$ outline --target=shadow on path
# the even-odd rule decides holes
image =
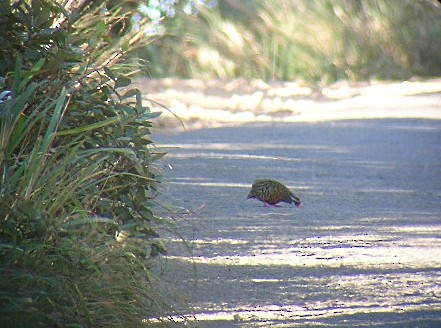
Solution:
[[[192,244],[192,255],[176,240],[170,240],[170,252],[166,264],[166,279],[177,284],[188,297],[192,312],[201,327],[284,327],[301,326],[350,327],[354,326],[415,327],[438,327],[441,323],[441,195],[441,122],[422,120],[374,120],[303,124],[253,124],[232,128],[209,129],[157,137],[158,143],[170,148],[167,160],[174,168],[166,173],[164,200],[189,209],[199,209],[197,215],[188,215],[181,223],[182,232]],[[259,202],[245,199],[253,180],[262,176],[283,181],[301,197],[304,205],[298,210],[293,207],[266,208]]]

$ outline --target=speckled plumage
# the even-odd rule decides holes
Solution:
[[[295,196],[287,187],[280,182],[268,179],[257,179],[253,184],[250,192],[247,197],[247,199],[251,198],[255,198],[263,202],[265,206],[269,204],[270,205],[274,205],[280,202],[290,203],[294,202],[297,207],[301,204],[299,197]]]

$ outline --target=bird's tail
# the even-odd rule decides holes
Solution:
[[[292,197],[291,195],[291,200],[294,202],[296,207],[300,207],[301,203],[301,201],[299,197],[293,195]]]

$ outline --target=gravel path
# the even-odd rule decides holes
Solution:
[[[194,319],[198,327],[356,327],[440,327],[441,321],[441,121],[420,119],[342,120],[320,123],[258,123],[212,129],[204,129],[168,135],[156,135],[157,142],[170,150],[166,160],[174,169],[165,171],[166,181],[161,200],[191,210],[179,220],[183,235],[190,241],[191,255],[178,240],[171,240],[169,256],[163,262],[166,279],[174,283],[185,293],[192,311],[182,313]],[[288,205],[266,208],[259,201],[245,199],[252,181],[261,176],[283,181],[301,197],[303,204],[300,210]]]

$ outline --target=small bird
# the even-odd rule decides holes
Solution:
[[[284,185],[280,182],[268,179],[257,179],[253,184],[250,192],[246,199],[255,198],[264,203],[264,206],[275,205],[280,202],[290,203],[294,202],[296,207],[299,207],[301,204],[300,198],[296,196]]]

